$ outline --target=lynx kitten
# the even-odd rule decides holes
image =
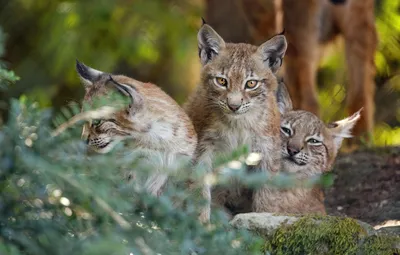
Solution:
[[[87,138],[88,145],[95,151],[99,153],[107,153],[121,140],[129,139],[132,151],[139,151],[158,170],[148,178],[144,186],[152,195],[159,195],[168,178],[166,173],[161,171],[169,167],[178,158],[184,157],[190,160],[193,155],[197,142],[197,137],[190,119],[176,102],[159,88],[153,84],[141,82],[125,76],[108,74],[94,69],[77,62],[76,67],[86,91],[83,102],[88,103],[92,102],[95,97],[106,97],[112,89],[116,89],[129,98],[130,104],[115,114],[112,118],[99,120],[85,125],[83,133]]]
[[[279,170],[280,160],[280,152],[275,149],[280,147],[280,132],[279,128],[280,118],[275,96],[275,92],[277,88],[277,80],[274,74],[280,67],[287,47],[287,43],[284,35],[277,35],[258,47],[242,43],[237,44],[227,43],[208,25],[204,24],[198,33],[199,58],[202,64],[201,77],[201,82],[187,103],[186,110],[194,125],[199,139],[195,154],[195,162],[205,166],[207,170],[212,171],[213,167],[212,163],[215,155],[230,153],[239,146],[247,144],[252,152],[258,152],[263,156],[259,164],[253,168],[262,170],[275,172]],[[233,184],[230,190],[219,191],[215,196],[221,199],[219,203],[224,205],[235,202],[236,198],[240,197],[240,188]],[[252,205],[255,211],[265,211],[266,206],[265,199],[268,194],[268,188],[261,188],[254,193]],[[200,216],[202,220],[207,221],[210,215],[209,204]],[[206,185],[202,194],[211,201],[211,194],[210,187]]]
[[[293,111],[291,100],[283,82],[280,82],[277,94],[277,99],[280,111],[282,113],[281,128],[281,134],[282,144],[281,151],[282,159],[281,168],[282,172],[291,173],[295,174],[299,179],[329,171],[332,166],[342,142],[344,138],[351,137],[350,131],[360,117],[360,111],[345,119],[326,125],[316,116],[310,112],[299,110]],[[277,191],[270,197],[271,201],[280,201],[272,204],[269,208],[270,212],[295,213],[317,213],[326,214],[323,202],[324,197],[322,191],[317,186],[312,189],[302,188],[297,188]]]

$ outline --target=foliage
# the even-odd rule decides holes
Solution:
[[[363,243],[360,249],[360,253],[362,254],[371,255],[378,254],[387,255],[391,255],[400,253],[400,246],[399,248],[400,241],[400,237],[383,235],[373,235],[368,237],[367,237],[365,241]]]
[[[0,89],[4,89],[11,83],[13,83],[19,80],[19,77],[15,75],[16,74],[12,71],[7,70],[6,67],[5,63],[2,61],[0,61]],[[6,37],[3,31],[0,26],[0,57],[1,59],[4,55],[5,51],[5,37]]]
[[[400,241],[399,237],[389,236],[378,236],[374,235],[368,236],[368,230],[363,227],[357,220],[349,218],[343,218],[331,216],[305,216],[300,219],[291,225],[284,225],[277,229],[272,236],[263,237],[266,239],[263,250],[266,251],[272,251],[272,254],[337,254],[395,254],[396,250],[395,245]]]
[[[58,110],[67,102],[80,100],[83,92],[72,64],[76,58],[97,69],[108,72],[122,73],[143,81],[150,81],[160,86],[181,104],[185,101],[189,93],[198,81],[200,68],[197,53],[196,32],[201,23],[201,11],[205,1],[201,0],[184,1],[180,0],[152,0],[126,1],[122,0],[80,1],[50,0],[0,0],[0,23],[9,36],[6,58],[12,63],[12,67],[23,79],[19,81],[9,91],[9,96],[18,97],[23,94],[36,99],[41,106],[53,106]],[[376,25],[379,37],[379,45],[375,60],[377,66],[376,129],[374,133],[374,140],[377,145],[399,144],[399,130],[400,110],[393,111],[393,106],[400,98],[399,80],[394,77],[399,73],[400,64],[398,54],[400,36],[398,8],[400,4],[400,0],[376,0]],[[344,106],[346,83],[345,52],[339,43],[323,61],[318,75],[319,95],[323,119],[328,122],[345,117]],[[19,13],[19,19],[14,18],[14,13]],[[4,100],[7,95],[0,95]]]
[[[188,57],[197,60],[196,31],[199,22],[200,10],[198,1],[165,0],[148,0],[130,1],[119,0],[107,1],[21,0],[12,1],[0,0],[0,23],[9,35],[8,56],[14,63],[13,69],[24,78],[12,92],[11,96],[18,96],[22,93],[28,93],[36,98],[42,106],[54,105],[60,107],[65,104],[65,99],[76,100],[81,97],[81,90],[73,65],[76,58],[97,69],[107,72],[122,73],[144,81],[156,82],[181,103],[189,91],[188,83],[194,85],[192,81],[188,81]],[[15,19],[12,13],[19,13],[19,18]],[[43,96],[43,88],[47,92]],[[185,73],[180,71],[185,67]]]
[[[378,34],[379,44],[375,56],[375,63],[377,71],[375,79],[376,85],[376,94],[375,98],[376,108],[375,118],[377,123],[373,134],[374,144],[379,146],[396,145],[400,143],[400,133],[398,127],[400,124],[400,112],[399,107],[400,89],[398,75],[400,71],[399,45],[400,35],[400,16],[398,12],[400,5],[400,1],[386,0],[376,1],[376,21],[375,23]],[[330,47],[330,53],[324,58],[319,71],[318,78],[318,84],[322,86],[319,90],[319,99],[323,119],[328,122],[339,119],[348,114],[344,112],[344,104],[346,92],[346,87],[348,83],[347,69],[345,63],[345,52],[342,41],[338,41],[334,46]]]
[[[212,224],[204,226],[197,221],[197,213],[203,204],[197,192],[189,192],[183,184],[190,180],[199,180],[198,191],[202,181],[211,180],[208,173],[204,179],[201,172],[190,172],[186,164],[177,164],[176,174],[172,175],[173,181],[176,185],[168,185],[164,194],[158,199],[127,183],[122,177],[127,170],[134,169],[140,180],[154,170],[143,164],[135,153],[124,150],[122,144],[111,153],[103,155],[91,155],[87,153],[85,143],[79,139],[79,128],[72,127],[55,137],[51,129],[52,117],[51,111],[38,109],[38,103],[32,103],[25,97],[12,101],[8,122],[0,129],[0,142],[3,148],[0,152],[0,192],[5,195],[0,197],[1,249],[11,254],[186,254],[195,251],[199,254],[206,254],[227,251],[231,254],[241,254],[260,250],[258,238],[246,232],[231,229],[223,213],[213,209]],[[246,176],[245,172],[228,166],[237,161],[244,167],[243,159],[247,150],[243,148],[220,160],[218,167],[222,173],[221,177],[213,175],[211,179],[222,184],[232,177],[237,177],[250,185],[260,185],[267,180],[269,176]],[[54,118],[56,122],[60,123],[81,111],[77,105],[71,105],[69,109],[64,109],[62,115]],[[287,176],[279,176],[269,181],[286,187],[295,183],[295,179]],[[313,178],[309,185],[320,181]]]
[[[245,231],[235,230],[230,227],[224,214],[217,209],[213,211],[211,225],[201,225],[196,218],[203,203],[200,193],[203,182],[222,185],[229,184],[232,178],[236,178],[249,186],[259,186],[267,182],[271,185],[286,187],[298,184],[295,177],[283,175],[268,176],[264,174],[249,175],[246,171],[246,163],[253,162],[247,157],[248,151],[245,147],[217,159],[216,166],[220,173],[205,173],[201,171],[188,171],[189,167],[186,162],[177,162],[176,167],[171,173],[172,185],[168,185],[162,196],[157,199],[123,179],[124,174],[134,169],[137,180],[142,180],[154,170],[140,161],[139,155],[125,149],[122,143],[109,154],[91,154],[86,151],[86,145],[80,138],[78,124],[87,119],[82,119],[65,126],[66,121],[88,112],[93,113],[99,107],[121,100],[117,107],[127,103],[117,94],[111,94],[109,98],[96,101],[91,105],[84,106],[84,113],[76,103],[63,109],[62,113],[53,118],[51,110],[41,110],[37,103],[33,103],[26,97],[11,101],[11,109],[7,123],[0,130],[0,142],[3,148],[0,152],[0,192],[7,195],[0,197],[0,240],[2,244],[0,248],[10,254],[187,254],[191,252],[198,254],[206,254],[227,251],[231,254],[255,253],[260,250],[261,240]],[[325,183],[328,179],[315,177],[301,184],[308,186]],[[188,191],[186,184],[189,180],[196,183],[194,191]],[[62,132],[55,132],[51,129],[53,120],[58,127],[63,127]],[[100,114],[94,118],[101,118]]]
[[[14,72],[7,69],[7,65],[6,64],[2,59],[5,53],[5,41],[6,37],[1,27],[0,28],[0,94],[10,87],[9,86],[9,85],[14,83],[19,80],[19,79],[18,75],[17,77]],[[6,108],[7,103],[0,98],[0,112]],[[4,122],[0,113],[0,125]]]
[[[57,137],[50,137],[50,111],[39,111],[36,104],[26,103],[26,98],[19,101],[13,100],[9,120],[0,133],[1,144],[4,149],[0,153],[0,188],[3,195],[0,199],[0,215],[2,250],[18,250],[22,254],[150,254],[158,253],[169,254],[187,254],[195,249],[200,255],[207,251],[229,251],[233,254],[242,254],[245,245],[249,246],[250,235],[244,233],[225,230],[228,226],[226,220],[221,220],[208,227],[203,226],[197,221],[196,212],[198,208],[189,194],[182,189],[168,188],[165,195],[157,199],[134,189],[123,181],[121,171],[129,167],[139,168],[140,162],[133,153],[125,154],[122,148],[111,154],[88,156],[83,142],[72,137],[79,137],[78,130],[70,129],[76,132],[66,132]],[[185,201],[187,205],[185,210],[173,208],[177,200]],[[232,248],[232,242],[236,248]]]
[[[76,117],[86,113],[97,114],[97,118],[101,118],[98,109],[111,105],[117,109],[127,104],[126,98],[117,93],[112,93],[107,97],[93,101],[91,105],[83,105],[71,104],[55,116],[50,109],[41,109],[39,105],[25,96],[10,101],[10,110],[7,123],[0,127],[0,193],[0,249],[1,254],[179,254],[204,254],[226,252],[230,254],[257,253],[262,243],[261,239],[245,231],[231,229],[224,214],[218,210],[213,210],[211,225],[201,225],[197,219],[198,212],[204,201],[198,196],[204,181],[225,185],[234,177],[243,180],[244,184],[259,186],[267,181],[271,184],[285,187],[297,184],[296,179],[290,176],[278,175],[273,177],[260,174],[248,177],[245,168],[248,152],[247,148],[241,148],[216,160],[220,175],[188,170],[187,162],[178,162],[171,176],[175,185],[168,185],[162,196],[158,198],[153,197],[125,180],[124,175],[134,169],[137,179],[141,180],[154,170],[140,161],[139,155],[125,150],[122,143],[109,154],[101,155],[88,153],[86,145],[80,138],[80,129],[78,124],[88,120],[87,116],[80,119]],[[326,183],[329,178],[320,178],[316,177],[301,184],[309,186]],[[190,180],[199,185],[190,193],[185,184]],[[56,133],[52,128],[57,125]]]

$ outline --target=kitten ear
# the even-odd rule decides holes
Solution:
[[[206,64],[217,56],[221,50],[221,49],[225,47],[225,43],[221,36],[219,36],[217,32],[210,26],[208,24],[204,23],[200,29],[197,36],[198,40],[199,56],[202,66]]]
[[[267,67],[271,69],[273,73],[276,73],[282,64],[283,58],[287,49],[287,42],[285,36],[282,34],[278,34],[270,39],[264,43],[258,48],[257,53],[261,55],[262,60]]]
[[[281,114],[282,115],[289,111],[293,110],[292,101],[291,99],[288,91],[283,80],[282,80],[278,82],[278,88],[276,92],[276,97],[279,110]]]
[[[76,71],[77,71],[84,86],[87,87],[92,86],[95,81],[99,79],[99,77],[104,73],[102,72],[87,66],[77,60],[76,61]]]
[[[352,137],[351,132],[351,130],[359,119],[360,119],[360,114],[363,109],[362,107],[360,110],[355,113],[351,116],[342,120],[331,123],[327,125],[329,130],[330,130],[333,135],[336,150],[340,150],[339,149],[344,138],[348,138]]]
[[[123,84],[120,83],[114,80],[110,74],[109,79],[109,81],[124,95],[129,97],[131,103],[129,104],[130,112],[133,113],[137,111],[139,109],[143,107],[143,103],[144,101],[142,96],[134,87]]]

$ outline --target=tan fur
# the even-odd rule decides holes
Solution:
[[[281,112],[283,114],[281,122],[281,134],[282,144],[281,151],[282,159],[281,172],[293,174],[300,180],[309,177],[317,175],[330,170],[333,164],[344,137],[350,137],[350,131],[360,117],[360,112],[355,113],[352,117],[326,125],[315,114],[305,111],[292,109],[290,97],[285,88],[280,88],[277,94]],[[318,186],[312,189],[306,188],[300,188],[281,190],[274,190],[269,198],[276,203],[270,203],[269,211],[283,213],[317,213],[326,214],[323,202],[323,192]],[[278,85],[284,87],[284,83]]]
[[[201,71],[201,82],[186,104],[186,111],[192,120],[199,138],[199,142],[195,154],[195,161],[205,167],[208,171],[212,171],[213,167],[212,162],[217,155],[225,155],[230,153],[239,146],[248,145],[252,151],[260,153],[263,157],[259,165],[254,168],[264,171],[277,172],[279,167],[279,152],[275,149],[280,146],[279,124],[280,118],[275,99],[275,93],[277,86],[277,81],[273,72],[279,68],[286,48],[286,41],[283,35],[276,36],[259,47],[247,44],[239,44],[225,43],[221,37],[208,25],[204,25],[200,30],[198,35],[199,41],[199,54],[203,67]],[[253,206],[255,211],[265,211],[265,197],[268,192],[268,188],[262,188],[254,193]],[[221,202],[234,203],[236,198],[240,196],[240,188],[233,182],[229,192],[230,196],[227,202],[224,190],[217,194],[212,194]],[[257,80],[259,85],[255,90],[245,89],[245,84],[249,80]],[[227,81],[227,87],[221,87],[216,84],[217,77],[224,77]],[[201,218],[206,221],[209,217],[210,209],[208,205],[202,213]],[[204,187],[204,196],[210,201],[210,187]],[[236,111],[231,109],[239,106]]]
[[[338,35],[342,36],[345,42],[346,58],[349,81],[349,85],[347,89],[347,109],[350,114],[363,107],[364,113],[354,129],[354,133],[359,136],[367,132],[372,133],[374,124],[374,97],[375,89],[374,78],[375,72],[374,57],[377,44],[377,33],[374,18],[374,0],[346,0],[344,4],[335,5],[329,0],[239,0],[235,1],[225,0],[207,0],[207,19],[228,40],[236,41],[245,40],[252,43],[257,43],[269,37],[285,28],[285,34],[288,40],[288,50],[284,65],[285,81],[291,93],[295,108],[310,111],[319,116],[319,108],[316,83],[316,76],[319,60],[322,54],[322,46],[330,42]],[[261,18],[260,12],[269,17]],[[280,16],[284,17],[281,25]],[[368,139],[368,135],[363,138]]]
[[[85,87],[86,91],[83,103],[91,103],[95,98],[106,97],[113,91],[119,90],[132,100],[129,106],[124,107],[111,119],[102,119],[99,124],[87,124],[84,129],[84,135],[87,139],[89,147],[98,153],[108,153],[120,140],[126,140],[129,150],[142,154],[157,171],[147,179],[144,186],[152,195],[159,195],[168,178],[166,173],[161,171],[169,168],[178,159],[182,158],[188,161],[192,158],[197,142],[197,137],[190,119],[176,102],[158,87],[150,83],[144,83],[122,75],[109,75],[86,66],[78,62],[77,68]]]

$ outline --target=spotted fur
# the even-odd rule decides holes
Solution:
[[[77,69],[86,91],[83,102],[89,104],[93,102],[94,98],[108,97],[111,91],[119,91],[130,99],[130,104],[125,106],[111,118],[98,120],[84,125],[83,136],[87,141],[90,148],[99,153],[108,153],[115,145],[123,140],[127,142],[127,149],[142,154],[157,171],[147,179],[144,186],[152,195],[159,195],[168,178],[163,169],[169,169],[177,158],[192,159],[197,142],[197,136],[189,118],[180,106],[170,97],[158,87],[150,83],[144,83],[122,75],[114,75],[101,72],[77,62]]]
[[[316,175],[330,170],[333,164],[339,149],[344,138],[351,137],[350,132],[360,117],[360,111],[348,118],[326,125],[315,115],[309,112],[300,110],[293,110],[291,101],[284,84],[280,82],[277,97],[282,115],[281,126],[281,138],[282,142],[281,149],[282,160],[281,165],[281,170],[286,173],[294,174],[300,179]],[[320,188],[314,187],[313,189],[299,188],[284,190],[280,190],[273,193],[270,199],[276,199],[277,203],[271,203],[270,212],[291,213],[320,213],[325,214],[325,208],[323,202],[323,193]]]
[[[274,74],[280,66],[287,46],[284,35],[277,35],[258,47],[254,45],[226,43],[209,25],[204,24],[198,34],[199,56],[203,66],[201,72],[201,82],[187,103],[185,109],[192,120],[199,138],[199,142],[195,154],[195,162],[204,165],[207,170],[212,171],[213,167],[212,162],[216,155],[227,155],[240,146],[247,145],[254,152],[260,153],[263,157],[260,163],[255,168],[264,171],[278,172],[280,154],[276,148],[280,146],[280,138],[279,129],[280,117],[275,97],[275,93],[277,86],[277,81]],[[253,206],[255,211],[264,211],[266,191],[264,188],[255,192]],[[233,182],[232,187],[228,192],[230,197],[224,196],[219,200],[222,204],[234,202],[240,194],[240,188]],[[209,217],[210,209],[208,205],[202,213],[201,218],[206,221]],[[203,192],[206,199],[211,199],[210,187],[205,186]],[[222,193],[214,194],[213,197],[220,198]],[[250,89],[248,84],[257,84]]]

